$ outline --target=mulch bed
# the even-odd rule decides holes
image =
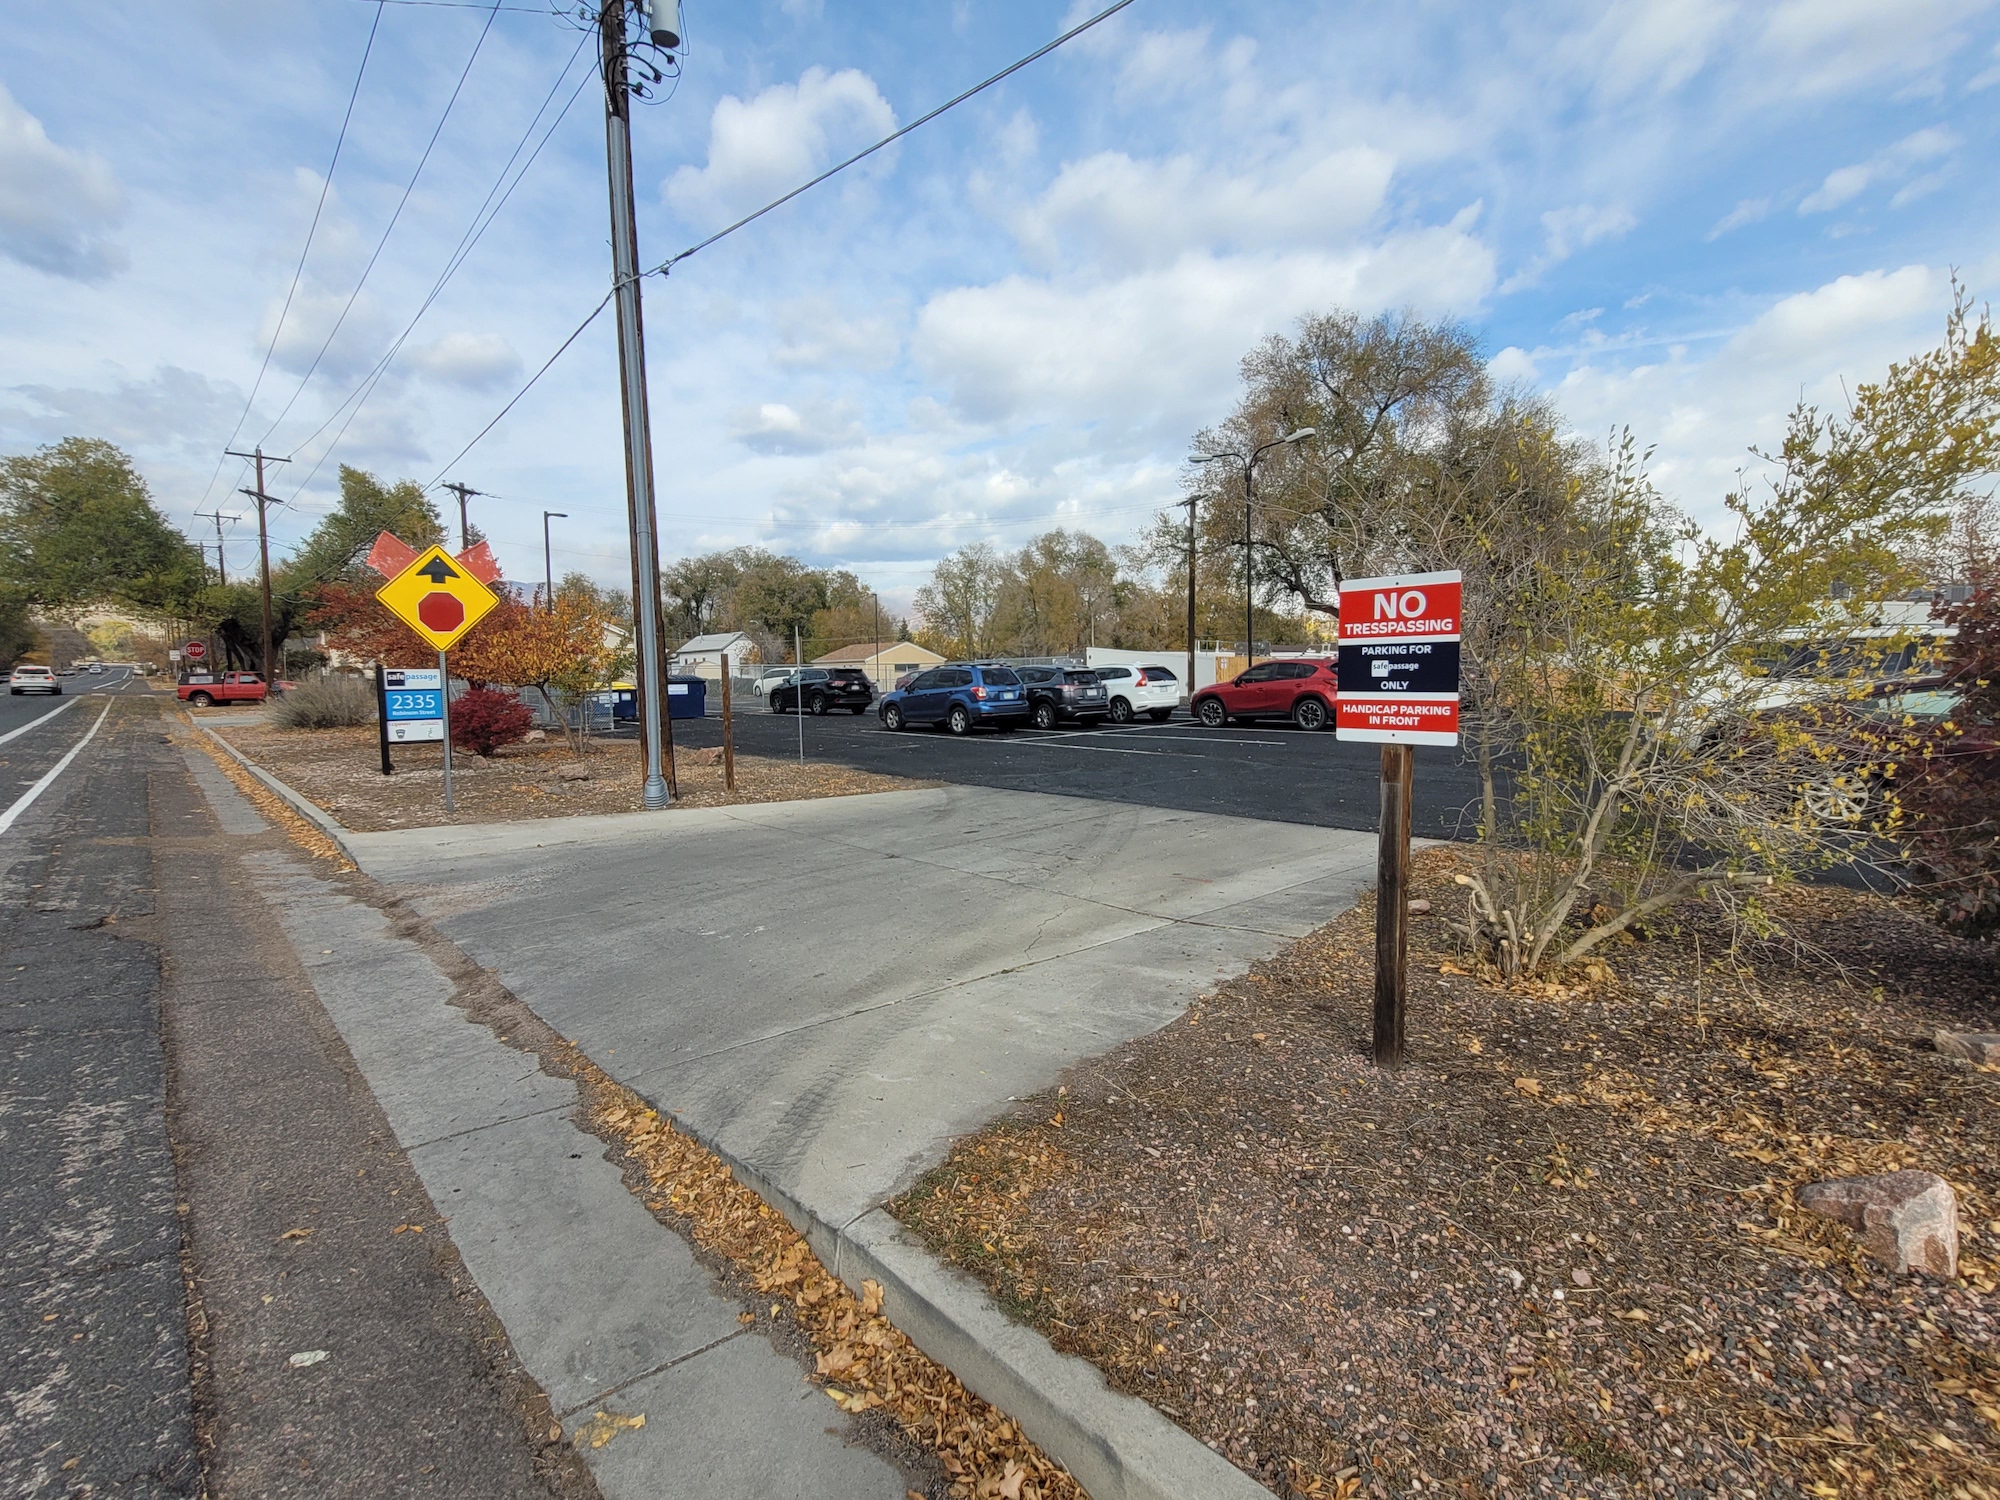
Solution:
[[[1439,914],[1413,921],[1410,1063],[1387,1076],[1369,1062],[1373,910],[1368,902],[1203,1000],[1180,1022],[1069,1074],[1063,1086],[959,1146],[893,1209],[936,1250],[981,1278],[1005,1307],[1167,1414],[1280,1494],[1861,1495],[2000,1496],[2000,1353],[1995,1346],[2000,1077],[1938,1055],[1932,1030],[1996,1030],[1994,961],[1881,898],[1819,887],[1780,892],[1771,903],[1787,935],[1738,935],[1709,907],[1611,951],[1574,982],[1505,987],[1467,972],[1442,917],[1463,909],[1449,876],[1460,850],[1421,855],[1416,890]],[[1964,1236],[1956,1282],[1896,1276],[1861,1255],[1845,1231],[1798,1211],[1791,1195],[1804,1182],[1908,1166],[1941,1172],[1958,1191]]]
[[[461,751],[453,756],[455,816],[445,814],[442,803],[442,748],[435,745],[396,746],[392,752],[395,775],[382,777],[375,727],[306,731],[220,723],[214,727],[238,749],[353,831],[628,812],[640,808],[643,777],[634,742],[592,742],[582,763],[588,779],[568,779],[563,773],[579,763],[561,740],[505,747],[487,761]],[[693,763],[696,754],[683,750],[678,757],[676,807],[702,807],[851,795],[933,785],[831,765],[743,755],[735,757],[736,790],[726,790],[722,766]]]

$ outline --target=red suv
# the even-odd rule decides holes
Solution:
[[[1301,730],[1319,731],[1332,722],[1337,693],[1334,661],[1293,659],[1264,662],[1253,666],[1229,682],[1216,684],[1196,692],[1191,708],[1202,725],[1216,729],[1228,723],[1287,717]]]

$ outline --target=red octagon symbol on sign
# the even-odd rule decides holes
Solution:
[[[193,660],[199,660],[205,657],[207,649],[204,642],[196,640],[187,642],[183,648],[185,656]]]
[[[465,619],[464,604],[452,594],[441,591],[434,591],[425,595],[417,607],[418,618],[432,631],[445,634],[457,629]]]

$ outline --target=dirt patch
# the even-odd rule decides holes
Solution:
[[[399,828],[627,812],[640,808],[644,777],[632,742],[595,743],[581,762],[559,742],[509,746],[488,761],[463,753],[453,755],[455,816],[443,812],[441,746],[398,746],[392,753],[395,775],[382,776],[374,727],[297,732],[258,725],[217,725],[215,732],[352,831],[371,832]],[[677,807],[698,807],[841,796],[935,785],[831,765],[752,756],[736,757],[736,791],[727,791],[721,765],[695,765],[686,751],[679,758]],[[581,767],[588,779],[565,776]]]
[[[1462,971],[1440,916],[1414,920],[1410,1064],[1392,1076],[1368,1062],[1373,909],[1367,904],[1226,986],[1165,1030],[1071,1073],[1063,1087],[960,1146],[893,1209],[937,1251],[980,1277],[1009,1309],[1286,1495],[1487,1494],[2000,1496],[2000,1353],[1994,1348],[2000,1076],[1937,1055],[1932,1029],[1995,1030],[1994,961],[1887,901],[1815,888],[1776,898],[1789,938],[1736,936],[1709,910],[1616,950],[1574,983],[1503,988]],[[1860,1255],[1844,1231],[1799,1213],[1791,1194],[1806,1181],[1911,1165],[1953,1182],[1967,1233],[1957,1281],[1896,1277]],[[1416,894],[1456,913],[1452,850],[1423,856]]]

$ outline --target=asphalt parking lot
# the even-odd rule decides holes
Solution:
[[[802,739],[805,758],[906,777],[1372,832],[1379,818],[1379,746],[1341,742],[1330,732],[1306,733],[1282,722],[1208,730],[1180,712],[1164,724],[999,733],[988,728],[959,739],[937,729],[889,732],[872,709],[864,715],[774,715],[755,698],[735,706],[735,744],[740,752],[765,756],[797,755]],[[1476,773],[1453,750],[1418,749],[1414,832],[1424,837],[1471,837],[1478,793]],[[721,744],[721,720],[713,711],[707,719],[674,722],[676,746],[700,748]]]

